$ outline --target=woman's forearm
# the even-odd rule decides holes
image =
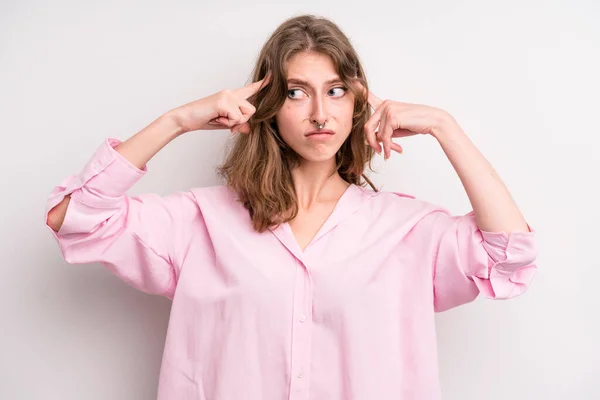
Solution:
[[[446,155],[457,173],[465,189],[474,212],[479,229],[491,232],[504,232],[508,234],[514,231],[529,231],[526,221],[505,185],[492,166],[457,124],[451,120],[440,126],[433,135],[437,139]]]
[[[171,113],[166,113],[157,119],[140,131],[115,147],[116,151],[138,168],[143,168],[149,160],[170,142],[181,134],[183,130],[177,122],[177,118]],[[67,195],[61,202],[49,211],[47,219],[47,223],[55,232],[59,231],[64,221],[70,200],[70,195]]]
[[[150,160],[155,155],[169,143],[183,132],[172,113],[166,113],[137,133],[115,147],[116,151],[138,168],[143,168]]]

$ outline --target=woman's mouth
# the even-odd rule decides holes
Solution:
[[[319,129],[321,130],[316,130],[308,132],[305,136],[310,139],[317,140],[326,140],[332,138],[335,133],[334,131],[327,129]]]

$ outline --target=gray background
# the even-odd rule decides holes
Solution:
[[[443,107],[454,116],[503,177],[540,240],[539,274],[529,292],[515,300],[495,302],[483,299],[437,316],[442,386],[446,400],[555,399],[600,399],[599,300],[597,290],[599,278],[599,138],[600,4],[595,1],[346,1],[259,2],[151,1],[5,1],[0,1],[0,54],[1,188],[0,258],[3,262],[0,283],[0,399],[110,399],[145,400],[154,398],[170,302],[134,291],[98,265],[67,266],[43,222],[44,201],[50,190],[66,176],[77,172],[107,136],[125,139],[169,109],[225,88],[245,85],[259,49],[272,30],[287,17],[308,11],[333,18],[351,38],[363,61],[374,93],[379,97]],[[461,213],[469,211],[468,201],[457,178],[438,145],[430,136],[402,140],[406,152],[385,162],[378,158],[373,179],[385,190],[408,192]],[[222,158],[228,131],[192,132],[172,143],[149,163],[149,173],[131,192],[166,192],[217,183],[214,167]]]

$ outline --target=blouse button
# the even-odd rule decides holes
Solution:
[[[303,316],[300,316],[299,321],[302,323],[306,321],[306,319],[305,315],[301,315]]]

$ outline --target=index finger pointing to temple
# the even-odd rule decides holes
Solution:
[[[384,102],[381,100],[371,92],[369,90],[368,100],[369,104],[375,109],[379,108],[379,106]]]
[[[271,76],[269,72],[263,79],[249,84],[237,90],[236,89],[236,93],[245,99],[247,99],[259,91],[263,87],[267,85],[270,81]]]
[[[354,83],[358,90],[364,94],[368,96],[368,103],[372,106],[370,107],[374,108],[375,110],[384,102],[381,100],[370,91],[369,90],[367,95],[367,90],[365,86],[358,80],[357,79]]]

